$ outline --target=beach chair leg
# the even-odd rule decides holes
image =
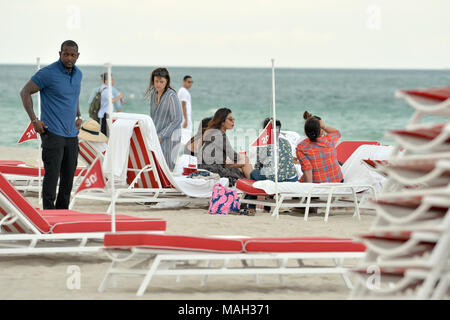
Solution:
[[[258,286],[260,284],[259,277],[259,275],[257,274],[255,274],[255,282]],[[251,261],[251,265],[254,269],[256,265],[255,259],[252,259]]]
[[[341,273],[341,276],[345,283],[348,289],[352,289],[353,287],[353,286],[350,280],[346,271],[345,271]],[[340,259],[334,259],[334,261],[337,267],[341,267],[341,269],[344,265],[344,259],[342,258],[338,258]]]
[[[203,277],[201,282],[201,286],[205,286],[206,284],[206,283],[208,276],[206,273]],[[206,267],[208,270],[211,266],[211,260],[208,260],[207,263]]]
[[[112,270],[116,267],[117,263],[116,261],[113,261],[110,266],[98,289],[98,291],[102,293],[106,288],[109,280],[112,275],[111,269]]]
[[[307,198],[305,210],[304,221],[307,221],[309,213],[309,209],[311,201],[311,197],[310,194]]]
[[[355,211],[353,217],[354,219],[355,215],[358,219],[359,222],[361,219],[360,215],[359,206],[356,193],[354,188],[352,188],[352,192],[354,203]]]
[[[331,207],[332,192],[330,192],[327,199],[327,203],[325,215],[324,220],[326,223],[328,220],[329,214]]]
[[[142,296],[145,292],[151,280],[159,265],[161,260],[160,256],[157,256],[154,261],[144,278],[138,290],[136,295],[138,296]]]

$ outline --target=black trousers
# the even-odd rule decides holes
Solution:
[[[43,205],[43,209],[68,209],[70,201],[70,197],[72,189],[74,176],[77,165],[78,155],[78,137],[68,138],[57,135],[48,131],[41,136],[42,142],[42,158],[44,165],[45,172],[44,176],[42,189]],[[58,196],[56,199],[56,190],[59,178],[59,185]]]
[[[104,117],[100,119],[101,128],[101,132],[106,136],[108,136],[107,127],[107,122],[108,114],[105,113]]]

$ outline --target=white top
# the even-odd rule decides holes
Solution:
[[[186,111],[187,115],[188,125],[186,128],[182,128],[190,131],[192,130],[191,111],[191,96],[189,92],[186,88],[182,87],[181,87],[178,92],[178,97],[181,104],[184,100],[186,103]],[[183,119],[182,126],[185,120],[184,115],[184,114],[183,115]]]

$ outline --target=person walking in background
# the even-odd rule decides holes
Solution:
[[[122,112],[123,110],[123,105],[125,101],[123,94],[114,86],[115,82],[115,81],[112,75],[111,74],[112,80],[112,92],[113,102],[114,112]],[[88,105],[90,105],[95,96],[101,89],[106,82],[107,85],[107,73],[103,73],[100,75],[101,81],[101,86],[93,89],[90,96],[88,100]]]
[[[104,72],[101,76],[102,85],[92,91],[91,95],[88,101],[89,105],[90,105],[96,94],[99,92],[101,93],[100,108],[97,115],[98,117],[98,121],[101,125],[101,131],[104,135],[108,136],[107,130],[108,104],[108,74]],[[124,101],[122,93],[117,90],[114,86],[115,81],[113,75],[111,75],[112,102],[113,104],[114,112],[122,112],[122,104]]]
[[[150,77],[150,82],[146,94],[150,100],[150,115],[155,125],[159,140],[161,144],[161,148],[167,164],[171,171],[174,169],[178,154],[181,138],[181,125],[183,118],[181,105],[177,95],[176,91],[171,88],[170,83],[170,76],[167,68],[158,68],[153,70]]]
[[[181,142],[184,146],[188,142],[191,137],[192,131],[192,123],[191,116],[192,112],[191,101],[191,96],[189,90],[193,84],[193,80],[190,75],[186,75],[183,79],[183,86],[179,89],[178,93],[178,97],[181,103],[183,115],[183,118],[181,134]]]
[[[43,209],[68,209],[78,157],[78,135],[82,122],[79,106],[79,98],[81,86],[82,72],[75,64],[79,56],[78,46],[72,39],[62,42],[59,60],[39,70],[26,84],[20,93],[23,105],[33,125],[36,132],[40,134],[42,142],[42,157],[45,171],[42,189]],[[33,108],[33,103],[31,95],[40,91],[42,110],[41,119],[36,118]],[[59,191],[56,199],[56,190],[59,178]]]
[[[101,107],[98,113],[98,117],[100,121],[101,127],[101,132],[106,136],[108,136],[107,127],[107,118],[109,117],[108,110],[108,74],[104,72],[101,76],[103,83],[98,90],[101,91]],[[123,98],[123,94],[118,91],[118,90],[114,88],[114,78],[111,73],[111,87],[116,90],[112,90],[112,102],[115,110],[117,103],[118,107],[117,112],[122,112],[121,105],[121,101]]]

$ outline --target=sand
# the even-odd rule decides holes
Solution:
[[[269,299],[279,300],[292,299],[346,299],[350,292],[339,275],[283,275],[284,283],[280,284],[278,276],[266,275],[260,277],[260,283],[256,285],[254,276],[209,276],[205,286],[200,286],[201,276],[184,276],[179,283],[175,277],[161,276],[153,278],[150,286],[142,298],[135,295],[141,278],[118,278],[116,289],[109,287],[105,292],[99,293],[97,289],[111,261],[102,253],[95,254],[57,254],[18,256],[0,256],[0,263],[0,300],[9,299],[176,299],[250,300]],[[117,205],[116,212],[141,217],[157,217],[167,220],[167,234],[199,235],[215,235],[278,236],[315,236],[350,237],[367,232],[375,216],[373,210],[362,210],[360,221],[352,217],[353,211],[333,210],[330,215],[328,223],[323,221],[323,211],[309,216],[308,221],[304,221],[303,215],[286,211],[280,213],[279,219],[259,211],[256,216],[212,215],[207,214],[207,206],[195,205],[180,209],[156,209],[137,204]],[[30,148],[0,147],[0,159],[23,160],[28,163],[37,163],[37,150]],[[79,200],[74,209],[89,212],[105,212],[108,204],[89,200]],[[79,268],[81,277],[80,288],[70,289],[67,284],[72,266]],[[29,193],[26,198],[35,206],[39,206],[37,194]],[[348,260],[353,264],[357,261]]]

